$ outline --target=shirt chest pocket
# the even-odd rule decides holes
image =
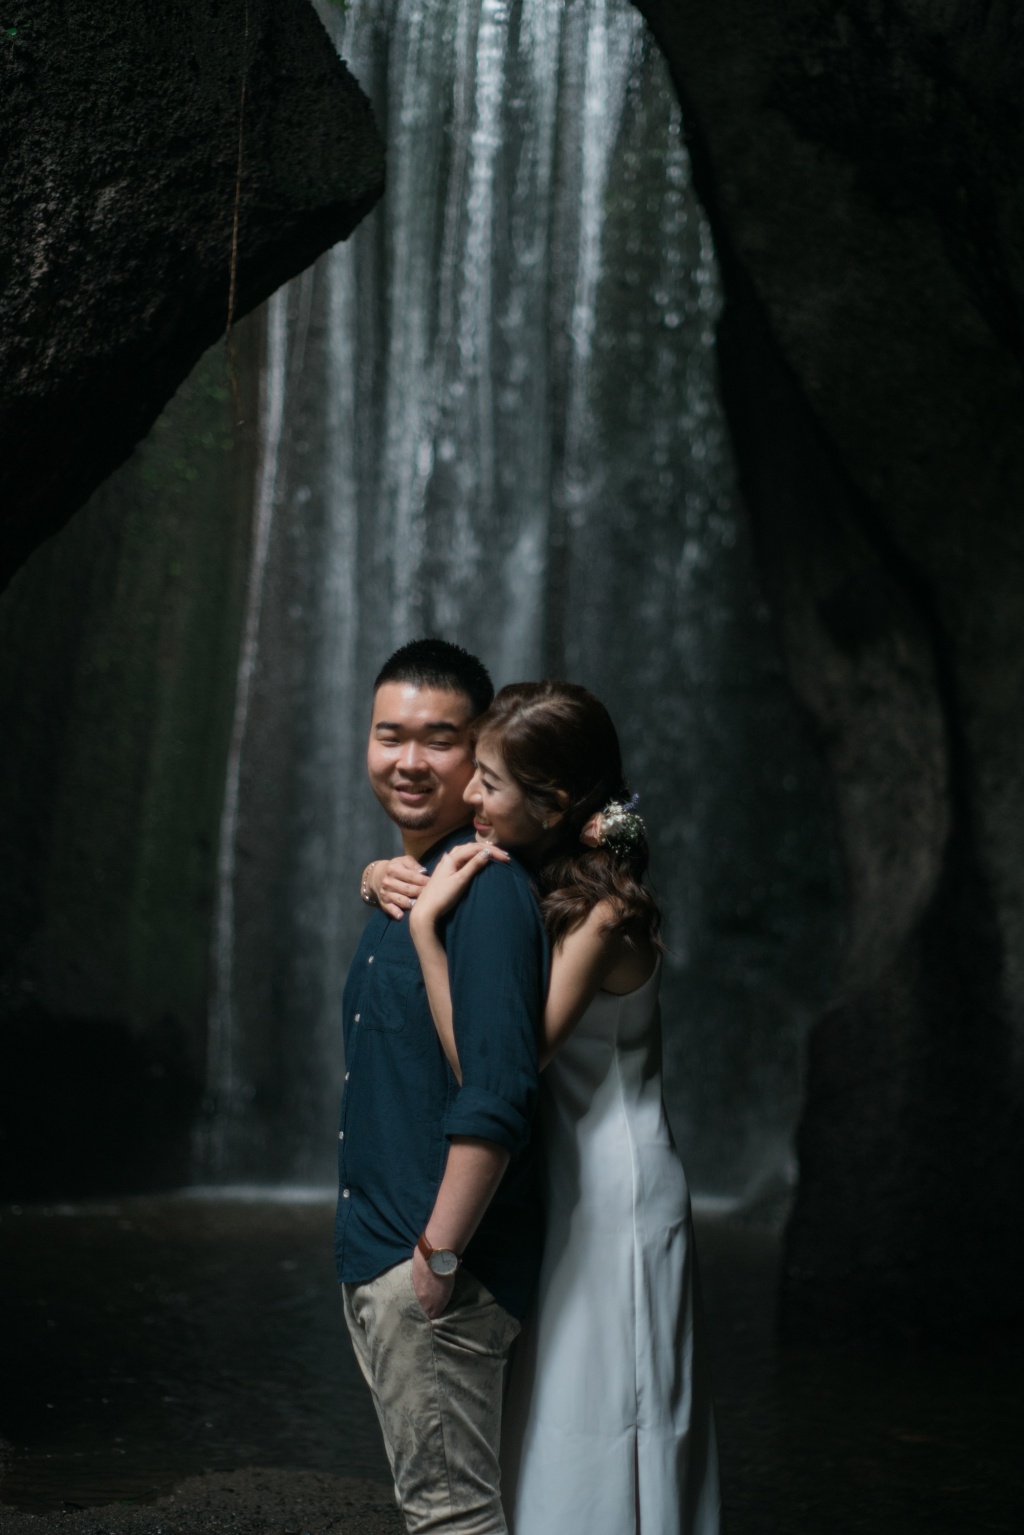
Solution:
[[[426,1005],[425,988],[419,968],[416,964],[403,964],[381,959],[378,955],[362,1001],[360,1025],[369,1032],[398,1032],[404,1029],[409,1018]]]

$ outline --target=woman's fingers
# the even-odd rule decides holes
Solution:
[[[452,870],[458,870],[481,851],[480,845],[473,842],[468,842],[456,846],[443,855],[441,862],[446,863],[448,868]]]
[[[467,886],[485,864],[492,861],[509,862],[509,854],[492,844],[467,842],[450,849],[439,859],[432,876],[428,876],[419,864],[407,855],[392,860],[387,864],[379,882],[378,898],[382,909],[393,919],[399,919],[419,901],[428,915],[436,918],[443,915],[455,905]]]
[[[501,861],[496,855],[497,850],[488,845],[475,847],[467,856],[461,858],[457,863],[453,860],[451,879],[452,886],[460,891],[466,887],[485,865],[493,861]]]
[[[444,915],[457,904],[467,886],[486,863],[491,862],[495,851],[487,845],[463,844],[443,855],[425,889],[419,896],[416,903],[418,917],[434,921]]]
[[[429,876],[417,860],[408,855],[403,855],[390,861],[388,869],[393,877],[418,887],[426,883]]]
[[[417,896],[427,882],[428,876],[416,860],[407,854],[387,862],[378,886],[378,899],[383,910],[393,918],[400,918],[413,904]]]
[[[450,849],[443,857],[442,862],[448,860],[451,868],[460,869],[473,860],[479,860],[483,854],[484,862],[492,858],[498,861],[508,861],[509,856],[505,851],[490,843],[467,842]]]

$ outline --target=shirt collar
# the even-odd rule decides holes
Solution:
[[[452,847],[468,841],[474,840],[475,836],[471,822],[455,829],[430,847],[419,859],[420,864],[425,866],[435,862],[447,851]]]

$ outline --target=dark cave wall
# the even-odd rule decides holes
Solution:
[[[205,356],[146,439],[60,534],[37,550],[0,599],[0,912],[0,1197],[28,1198],[143,1189],[189,1181],[191,1125],[196,1118],[204,1073],[211,919],[225,760],[230,733],[249,546],[262,315],[240,325],[235,348],[244,425],[239,426],[223,346]]]
[[[722,383],[763,568],[794,683],[817,728],[830,773],[847,868],[849,943],[834,1001],[812,1035],[799,1148],[801,1183],[787,1244],[782,1313],[791,1335],[967,1330],[1021,1318],[1024,1274],[1021,954],[1024,950],[1024,712],[1024,389],[1020,372],[1024,270],[1024,15],[1012,4],[789,3],[769,8],[744,0],[641,0],[672,67],[686,113],[698,184],[714,226],[727,300],[718,338]]]
[[[383,148],[368,105],[307,0],[173,0],[127,8],[110,0],[48,0],[7,17],[0,33],[0,441],[0,589],[24,563],[0,605],[0,1190],[22,1198],[151,1187],[185,1180],[204,1070],[210,912],[248,546],[260,320],[235,327],[235,387],[222,350],[200,358],[226,328],[237,182],[236,320],[352,229],[383,191]],[[181,390],[129,463],[110,479],[180,386]],[[245,85],[242,175],[237,184],[242,81]],[[93,495],[62,537],[47,541]]]
[[[33,548],[60,527],[140,439],[227,321],[243,73],[245,101],[235,312],[241,317],[351,230],[383,191],[383,149],[366,99],[340,60],[308,0],[152,0],[127,7],[115,0],[47,0],[12,11],[0,32],[0,140],[5,148],[0,183],[0,589]]]

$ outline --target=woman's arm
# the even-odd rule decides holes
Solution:
[[[489,844],[465,843],[445,853],[415,901],[410,917],[410,931],[420,963],[432,1016],[441,1046],[454,1074],[461,1085],[462,1075],[455,1039],[447,956],[438,934],[438,925],[442,917],[455,906],[476,873],[490,860],[508,861],[508,854]]]
[[[540,1062],[542,1070],[571,1033],[598,991],[614,963],[618,934],[607,929],[611,913],[605,902],[590,910],[584,921],[561,941],[552,953],[549,987],[544,1014],[544,1038],[541,1050]]]
[[[417,930],[411,920],[411,929],[425,984],[430,1008],[438,1038],[452,1071],[461,1085],[462,1075],[454,1034],[452,1003],[446,953],[438,935],[437,927],[432,923],[424,923]]]
[[[594,906],[582,923],[562,940],[553,952],[548,993],[544,1013],[540,1063],[542,1070],[573,1031],[597,992],[610,982],[612,989],[627,992],[648,979],[656,957],[648,944],[628,946],[622,929],[610,927],[617,914],[609,901]],[[461,1070],[455,1041],[447,955],[438,935],[438,922],[459,900],[473,877],[490,857],[507,861],[508,855],[492,845],[463,844],[445,854],[415,902],[410,919],[410,932],[419,958],[435,1028],[449,1065],[461,1084]]]
[[[559,943],[552,954],[550,981],[544,1016],[544,1037],[540,1060],[542,1070],[572,1032],[595,995],[603,987],[626,994],[650,977],[656,957],[649,944],[629,945],[622,929],[612,927],[616,914],[611,902],[601,902],[590,911],[584,921]]]

